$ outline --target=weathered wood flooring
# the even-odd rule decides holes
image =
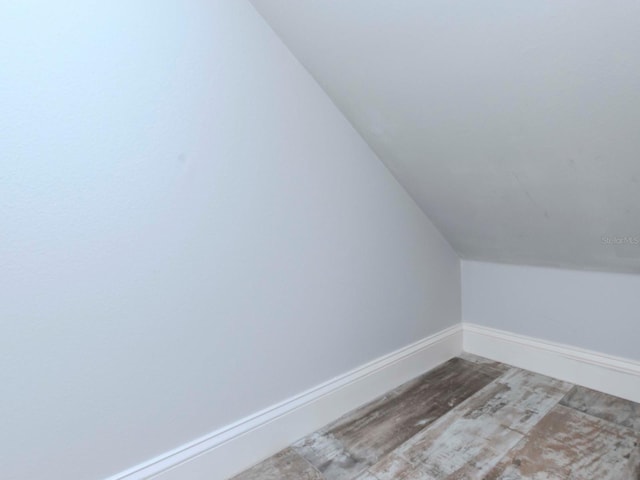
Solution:
[[[554,379],[470,355],[463,354],[343,417],[258,465],[237,476],[233,480],[516,480],[640,480],[640,405]]]

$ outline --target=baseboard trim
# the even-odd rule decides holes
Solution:
[[[318,429],[351,410],[383,394],[409,380],[460,354],[462,350],[462,325],[455,325],[415,343],[384,356],[284,401],[114,476],[106,480],[138,480],[154,478],[160,480],[204,480],[228,478],[284,448],[304,436]]]
[[[469,323],[463,323],[463,347],[464,351],[518,367],[529,370],[640,403],[640,362],[604,354],[567,345],[525,336]]]
[[[640,403],[640,362],[469,323],[451,327],[375,360],[293,397],[107,479],[112,480],[204,480],[228,478],[273,454],[346,413],[431,369],[464,351],[504,363],[560,379]]]

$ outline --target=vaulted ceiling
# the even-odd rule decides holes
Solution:
[[[640,6],[640,1],[538,0],[523,2],[509,0],[250,0],[327,93],[464,259],[640,273]]]

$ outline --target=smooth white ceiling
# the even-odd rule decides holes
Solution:
[[[384,0],[250,0],[297,57],[304,64],[463,258],[506,262],[640,273],[640,198],[640,1],[560,1],[466,0]]]

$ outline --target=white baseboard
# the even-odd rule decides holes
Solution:
[[[462,350],[462,325],[456,325],[371,362],[273,406],[121,473],[106,480],[139,480],[152,478],[160,480],[207,480],[228,478],[270,456],[306,435],[315,431],[344,414],[460,354]]]
[[[640,363],[630,360],[468,323],[449,328],[362,366],[289,399],[107,479],[112,480],[207,480],[228,478],[268,457],[344,414],[431,369],[464,351],[638,402],[640,402]]]
[[[583,386],[640,403],[640,362],[630,360],[553,342],[538,339],[468,323],[463,323],[463,349],[467,352]]]

